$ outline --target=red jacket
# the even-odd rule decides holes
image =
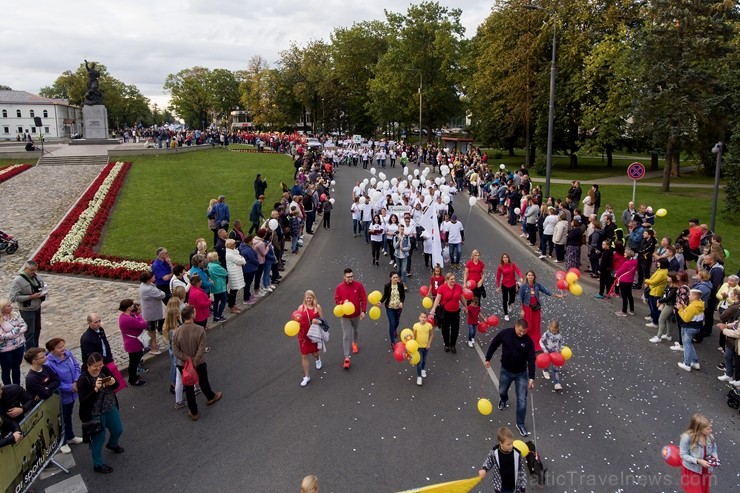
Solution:
[[[689,228],[689,236],[688,240],[690,250],[695,250],[700,248],[702,232],[701,228],[698,225],[693,227]]]
[[[496,286],[500,287],[502,283],[504,287],[511,288],[516,284],[516,279],[515,274],[518,274],[519,278],[523,277],[522,273],[516,264],[510,261],[508,264],[500,264],[497,269],[496,278]]]
[[[195,308],[195,315],[194,320],[197,322],[201,322],[208,319],[210,312],[211,301],[208,295],[202,288],[190,285],[192,286],[188,293],[188,303]]]
[[[367,307],[367,298],[364,286],[358,281],[353,281],[350,285],[343,281],[335,288],[335,302],[337,305],[342,304],[346,301],[351,301],[355,307],[355,311],[350,315],[344,315],[344,318],[354,318],[359,316],[361,312],[365,312]]]

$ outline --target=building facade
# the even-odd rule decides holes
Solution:
[[[22,140],[29,135],[35,140],[39,139],[42,133],[45,139],[52,139],[69,138],[75,134],[82,133],[82,114],[80,108],[69,104],[67,100],[46,98],[23,91],[0,90],[0,140]],[[41,126],[37,128],[35,120],[36,116],[41,119]]]

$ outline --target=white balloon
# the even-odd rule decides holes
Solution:
[[[361,182],[359,186],[363,192],[366,188],[366,185],[363,181],[362,184]]]
[[[382,172],[381,171],[378,175],[380,179],[380,180],[384,180],[386,179],[386,175]]]
[[[398,179],[394,177],[394,178],[391,179],[390,183],[394,186],[396,186],[398,183]]]
[[[403,174],[405,174],[405,175],[409,173],[409,169],[407,165],[405,168],[404,166]]]
[[[372,175],[375,175],[377,170],[375,170],[377,169],[373,167],[369,169],[371,170],[370,171]]]
[[[469,200],[469,204],[471,207],[477,204],[477,198],[475,197],[470,197]]]
[[[407,157],[407,153],[404,151],[403,151],[401,156],[402,158],[406,158]]]
[[[331,204],[334,204],[335,203],[335,199],[334,198],[330,198],[330,200],[329,200]]]
[[[420,170],[418,169],[414,169],[414,176],[419,176],[420,172]]]
[[[334,181],[333,179],[330,184],[332,185],[330,186],[334,186],[336,183],[335,179]]]
[[[366,202],[366,200],[364,196],[360,196],[362,197],[359,197],[359,203],[361,204],[365,204]]]
[[[391,197],[392,201],[395,203],[397,203],[399,200],[399,195],[397,193],[393,193]]]
[[[273,218],[268,221],[268,226],[270,229],[270,230],[274,231],[278,228],[279,224],[277,219],[276,219]]]
[[[506,165],[502,163],[501,165],[500,163],[500,168],[501,170],[505,170],[506,169]]]
[[[363,184],[367,185],[369,183],[369,179],[365,178],[362,182]]]
[[[413,179],[411,183],[412,183],[413,187],[418,188],[420,184],[420,180],[418,179]]]
[[[432,182],[431,181],[427,179],[425,182],[425,187],[428,188],[432,186]]]
[[[432,171],[429,167],[425,167],[424,171],[422,172],[425,174],[427,174],[431,172]]]
[[[409,174],[407,176],[408,181],[411,181],[413,179],[413,175]]]
[[[428,205],[431,203],[432,199],[433,198],[429,195],[425,195],[423,199],[423,203],[426,205]]]
[[[450,197],[448,196],[443,196],[442,198],[442,202],[445,204],[449,204],[450,200]]]
[[[374,177],[373,176],[370,180],[370,185],[375,186],[377,182],[377,179]]]
[[[434,183],[439,186],[442,182],[442,178],[438,177],[434,179]]]
[[[515,208],[514,211],[515,215],[519,215],[521,211],[520,212],[520,208]]]
[[[390,182],[387,180],[386,179],[383,183],[384,187],[384,189],[388,189],[390,186]]]

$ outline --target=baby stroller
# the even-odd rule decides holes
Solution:
[[[12,254],[16,252],[18,248],[18,241],[11,235],[0,231],[0,252],[5,252],[8,254]]]
[[[728,393],[727,398],[727,403],[730,408],[735,409],[740,409],[740,390],[736,388],[732,388]]]

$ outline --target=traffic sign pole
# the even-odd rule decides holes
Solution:
[[[628,177],[633,180],[633,185],[632,202],[635,203],[636,191],[636,185],[637,181],[645,176],[645,168],[643,164],[638,162],[635,162],[628,166],[627,173]]]

